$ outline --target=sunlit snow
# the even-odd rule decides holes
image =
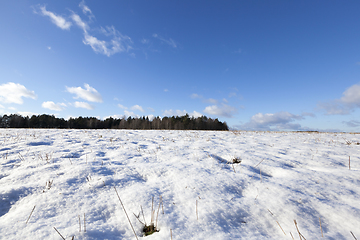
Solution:
[[[300,234],[307,239],[332,239],[349,239],[360,238],[360,144],[360,135],[345,133],[246,132],[176,131],[86,130],[23,129],[1,129],[0,137],[0,239],[56,239],[79,239],[136,239],[114,188],[116,187],[136,234],[139,239],[172,239],[176,240],[197,239],[298,239]],[[145,237],[142,232],[143,226],[136,218],[149,224],[153,207],[153,221],[159,231]],[[241,159],[241,163],[231,164],[234,158]],[[145,219],[141,214],[142,207]]]

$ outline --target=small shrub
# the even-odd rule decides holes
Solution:
[[[154,232],[158,232],[160,230],[156,229],[156,228],[152,222],[149,226],[145,225],[143,228],[144,235],[147,236],[153,234]]]
[[[240,157],[234,157],[232,160],[232,164],[240,164],[242,160],[241,159]]]

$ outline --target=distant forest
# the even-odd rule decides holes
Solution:
[[[135,129],[144,130],[157,129],[180,130],[229,130],[226,122],[222,122],[217,119],[213,119],[203,116],[197,118],[191,117],[187,114],[183,116],[162,117],[164,118],[156,117],[151,120],[147,117],[133,118],[131,117],[119,119],[115,119],[111,117],[104,120],[100,120],[94,117],[85,117],[71,118],[67,120],[61,118],[57,118],[53,115],[34,115],[31,117],[25,117],[15,114],[7,115],[0,116],[0,128],[47,128],[70,129]]]

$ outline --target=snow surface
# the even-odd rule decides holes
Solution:
[[[80,130],[29,129],[1,129],[0,134],[0,239],[62,239],[54,227],[67,239],[113,239],[136,239],[115,191],[115,186],[139,239],[172,239],[195,239],[293,239],[300,238],[294,222],[296,220],[299,231],[306,239],[321,239],[320,219],[324,239],[354,239],[350,232],[360,239],[360,174],[359,149],[360,135],[345,133],[246,132],[176,131]],[[135,217],[143,208],[147,225],[151,220],[152,198],[154,196],[155,225],[157,214],[159,232],[145,237],[142,233],[143,226]],[[228,164],[235,157],[241,157],[241,164]],[[84,215],[85,214],[86,232],[84,232]],[[163,201],[159,210],[160,195]],[[352,166],[349,170],[349,155]],[[141,214],[139,220],[144,221]]]

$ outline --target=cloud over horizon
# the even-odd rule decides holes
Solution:
[[[220,116],[230,118],[234,117],[233,116],[237,111],[237,109],[236,108],[231,106],[224,103],[220,103],[222,104],[219,104],[208,106],[202,111],[210,115]]]
[[[47,101],[42,103],[42,107],[48,109],[56,111],[61,111],[65,109],[63,108],[67,106],[66,105],[65,103],[59,103],[55,104],[55,103],[51,101]]]
[[[38,98],[37,97],[37,95],[32,91],[28,90],[25,86],[11,82],[10,82],[0,85],[0,102],[4,103],[8,103],[23,104],[23,100],[22,97],[34,99]]]
[[[103,101],[101,96],[97,91],[96,89],[85,83],[84,85],[85,89],[84,89],[80,87],[66,87],[67,92],[77,95],[76,96],[72,98],[76,99],[80,98],[90,102],[101,102]]]
[[[302,127],[299,123],[292,123],[295,121],[304,119],[304,116],[309,116],[309,114],[303,115],[296,115],[285,111],[279,112],[262,114],[264,113],[258,113],[252,116],[249,122],[245,123],[236,127],[242,130],[266,130],[264,131],[271,130],[310,130]]]
[[[138,105],[135,105],[130,108],[130,109],[134,111],[136,111],[145,112],[143,108],[142,107]]]
[[[343,95],[340,99],[336,99],[328,102],[322,102],[318,104],[318,108],[321,109],[325,110],[327,115],[345,115],[349,114],[356,109],[360,107],[360,86],[359,84],[355,84],[350,87],[344,91],[342,95]]]
[[[166,117],[172,116],[170,117],[175,116],[183,116],[187,114],[191,117],[194,117],[195,118],[203,116],[204,115],[196,111],[194,111],[191,113],[190,113],[185,110],[175,110],[169,109],[171,110],[167,110],[163,111],[163,116],[168,116]]]
[[[77,102],[77,100],[74,104],[74,107],[78,108],[82,108],[90,110],[93,110],[94,108],[95,107],[89,104],[90,103],[82,102]]]

